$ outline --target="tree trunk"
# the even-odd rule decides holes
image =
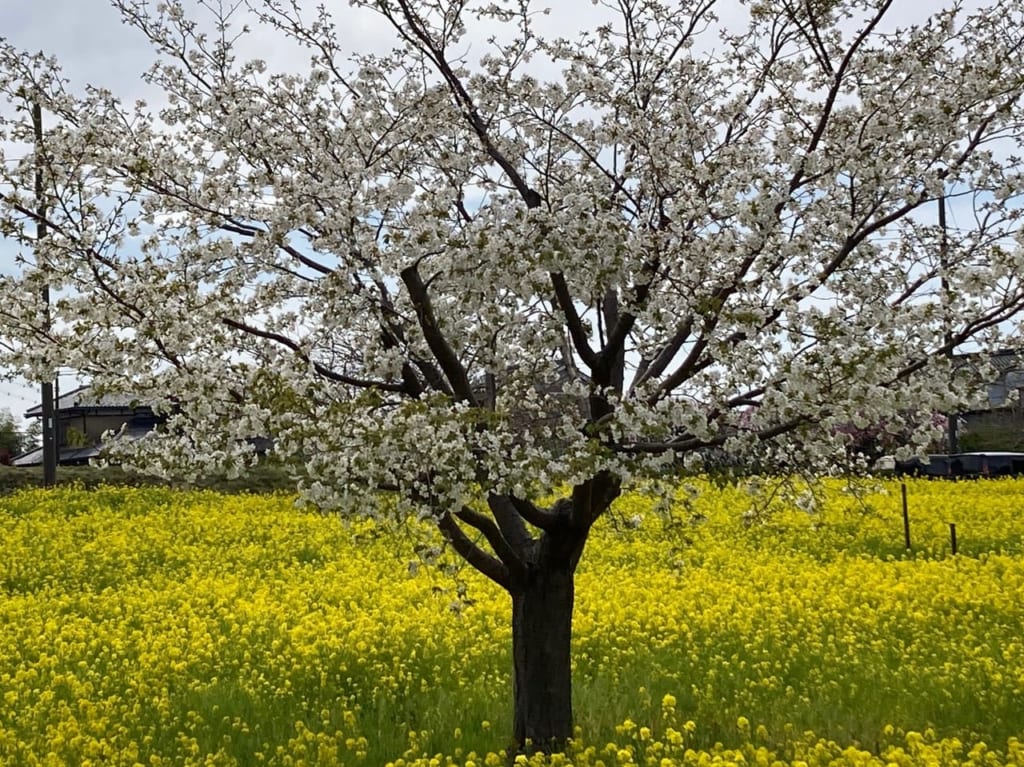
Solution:
[[[574,561],[549,562],[530,564],[525,577],[512,591],[513,654],[514,670],[514,737],[517,748],[528,752],[560,750],[573,733],[571,666],[571,631],[574,600]]]

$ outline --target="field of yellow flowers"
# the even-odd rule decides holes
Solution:
[[[501,766],[510,720],[509,604],[502,593],[414,530],[394,531],[299,510],[289,495],[227,496],[204,492],[103,488],[22,492],[0,499],[0,766],[41,765],[408,765]],[[574,645],[578,737],[565,755],[534,758],[530,764],[782,767],[1024,766],[1024,481],[994,480],[969,483],[908,482],[913,551],[905,551],[899,484],[717,488],[700,480],[680,486],[672,499],[625,496],[592,538],[579,570]],[[957,525],[959,555],[950,554],[949,523]]]

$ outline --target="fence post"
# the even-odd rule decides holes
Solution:
[[[907,550],[911,550],[910,522],[909,518],[907,494],[907,488],[905,483],[901,483],[901,490],[902,508],[904,528],[905,547]]]
[[[956,527],[955,523],[949,523],[950,532],[951,540],[951,550],[953,555],[956,555],[958,550],[957,540]]]

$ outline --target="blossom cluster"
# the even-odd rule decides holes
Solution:
[[[144,76],[156,102],[131,102],[98,84],[78,93],[56,60],[0,42],[0,114],[0,233],[20,247],[18,274],[0,275],[0,361],[34,380],[51,380],[59,367],[79,370],[97,389],[149,403],[169,419],[161,434],[115,444],[158,475],[240,474],[253,462],[252,438],[272,438],[275,452],[298,469],[310,502],[358,513],[365,488],[399,487],[407,498],[394,511],[428,513],[461,505],[484,476],[495,493],[524,495],[610,473],[625,482],[657,476],[680,457],[695,467],[710,450],[763,466],[834,465],[853,445],[849,428],[891,427],[922,452],[935,435],[931,415],[972,408],[985,395],[984,380],[957,374],[954,354],[1019,346],[1024,308],[1024,174],[1016,160],[1024,148],[1024,8],[1018,0],[897,4],[848,0],[735,3],[722,15],[714,2],[597,3],[596,17],[561,2],[551,23],[526,4],[359,0],[307,14],[300,3],[248,2],[228,10],[180,1],[114,0],[123,20],[147,41],[157,60]],[[281,72],[249,52],[308,47],[316,55]],[[352,30],[366,28],[392,36],[377,53],[353,51]],[[36,111],[45,115],[45,141],[36,141]],[[948,203],[952,227],[935,225]]]

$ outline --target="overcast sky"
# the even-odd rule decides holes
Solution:
[[[18,48],[29,51],[42,50],[57,56],[73,86],[80,87],[88,83],[106,86],[126,101],[144,97],[152,103],[159,101],[159,95],[149,92],[139,76],[153,61],[152,52],[140,33],[122,24],[118,11],[106,0],[0,0],[0,35]],[[345,0],[335,0],[339,31],[355,50],[390,48],[392,38],[386,23],[368,11],[351,9]],[[601,12],[590,0],[541,0],[536,6],[553,5],[554,13],[542,19],[544,32],[568,36],[576,29],[591,25]],[[296,54],[296,50],[267,34],[257,33],[247,42],[245,53],[268,60],[275,69],[286,68],[293,62],[300,67],[308,54]],[[0,409],[9,409],[17,416],[38,402],[38,386],[0,380]],[[890,24],[905,24],[919,18],[921,14],[947,5],[946,0],[896,0]],[[0,273],[14,270],[14,251],[10,243],[0,240]],[[720,15],[724,18],[735,17],[738,0],[721,0]],[[61,384],[65,389],[77,383],[72,373]],[[474,43],[472,54],[484,53],[484,43]],[[983,5],[983,0],[969,0],[968,7]]]

